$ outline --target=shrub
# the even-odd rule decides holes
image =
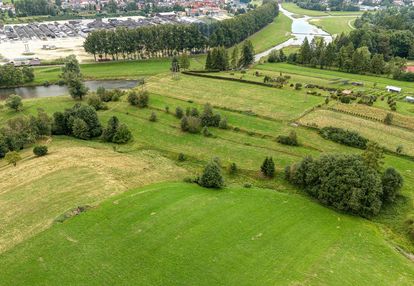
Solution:
[[[181,118],[180,127],[183,132],[187,132],[189,129],[188,117],[186,116],[184,116]]]
[[[300,83],[296,83],[295,86],[295,90],[301,90],[302,88],[302,84]]]
[[[74,137],[85,140],[90,139],[91,136],[89,131],[88,126],[85,121],[80,118],[75,118],[77,119],[74,119],[72,127],[72,133]]]
[[[121,124],[118,128],[115,134],[114,134],[112,142],[115,143],[119,144],[123,144],[129,142],[132,138],[133,137],[132,134],[128,128],[125,124]]]
[[[401,175],[393,168],[387,168],[383,174],[381,180],[383,188],[383,201],[392,202],[394,201],[399,191],[403,185],[403,179]]]
[[[181,107],[177,107],[175,111],[175,116],[179,119],[180,119],[184,116],[184,112],[182,108]]]
[[[401,145],[399,145],[398,147],[397,145],[396,152],[396,153],[401,154],[403,153],[404,149],[405,148]]]
[[[182,153],[179,153],[178,157],[178,161],[182,162],[186,160],[186,156]]]
[[[149,121],[152,122],[156,122],[157,121],[157,117],[155,112],[152,112],[149,118]]]
[[[234,162],[230,164],[229,169],[229,174],[231,175],[235,175],[238,171],[238,169],[236,163],[235,164]]]
[[[195,117],[199,117],[199,112],[197,108],[192,108],[190,112],[189,111],[189,116]]]
[[[228,129],[228,125],[227,120],[224,116],[220,121],[219,124],[219,128],[222,129]]]
[[[362,157],[357,155],[350,155],[335,154],[331,155],[325,155],[316,160],[310,157],[306,157],[301,162],[290,167],[289,170],[285,170],[285,176],[288,177],[290,182],[305,189],[308,194],[317,199],[322,203],[333,207],[339,210],[365,217],[370,217],[377,214],[380,210],[382,205],[382,197],[383,193],[382,188],[381,178],[376,170],[366,165]]]
[[[16,166],[18,161],[20,161],[22,159],[19,153],[15,151],[11,151],[7,153],[6,152],[5,159],[8,163],[9,164],[13,164],[11,165]]]
[[[220,122],[221,117],[220,116],[219,114],[214,115],[213,109],[212,106],[208,103],[206,104],[205,104],[203,112],[200,117],[202,126],[211,126],[218,127]]]
[[[368,143],[368,139],[365,138],[360,135],[356,132],[345,130],[340,128],[332,127],[325,127],[320,130],[320,134],[323,138],[331,140],[335,142],[343,144],[349,146],[364,149]]]
[[[101,137],[103,141],[108,142],[112,142],[113,140],[113,138],[117,131],[119,127],[119,121],[117,117],[116,116],[112,116],[108,121],[107,126],[103,131]]]
[[[48,151],[48,147],[43,145],[38,145],[40,146],[35,146],[33,149],[33,151],[34,155],[38,156],[38,157],[46,155]]]
[[[288,136],[282,136],[282,135],[277,137],[277,142],[281,143],[281,144],[293,146],[297,146],[299,145],[298,143],[297,136],[295,131],[291,131]]]
[[[341,96],[340,99],[341,103],[349,104],[351,102],[351,98],[346,96]]]
[[[94,94],[89,94],[87,98],[87,104],[91,106],[97,110],[101,110],[106,108],[101,99],[98,95]]]
[[[252,184],[250,183],[244,183],[243,187],[246,188],[252,188]]]
[[[215,162],[211,161],[205,167],[201,176],[198,180],[198,184],[201,186],[208,188],[222,188],[224,185],[224,181],[221,172],[220,168]]]
[[[272,157],[266,157],[261,167],[261,171],[263,175],[269,178],[273,178],[275,173],[275,166]]]
[[[16,95],[10,95],[7,99],[5,105],[11,109],[15,110],[16,111],[21,111],[23,106],[22,99],[20,96]]]
[[[393,114],[389,113],[388,112],[384,119],[384,123],[388,125],[391,125],[393,121]]]
[[[198,117],[190,116],[187,119],[188,125],[188,129],[186,130],[190,133],[200,133],[201,129],[201,122],[199,118]]]
[[[137,92],[134,90],[133,90],[129,92],[128,97],[128,101],[131,105],[140,107],[141,108],[147,107],[148,105],[149,99],[149,95],[147,91],[145,90],[141,90],[138,92]]]
[[[169,106],[165,106],[165,111],[168,115],[169,113]]]
[[[202,129],[202,134],[206,137],[211,137],[212,135],[212,134],[209,130],[207,126],[204,126]]]

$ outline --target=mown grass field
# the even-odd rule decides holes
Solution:
[[[321,11],[305,9],[301,8],[294,3],[292,2],[287,2],[282,4],[282,7],[290,12],[294,13],[298,15],[317,16],[327,16],[329,15],[340,16],[349,15],[347,16],[354,15],[362,15],[363,12],[359,11],[350,12],[344,11]]]
[[[0,272],[3,283],[13,284],[19,276],[19,284],[42,285],[86,284],[91,285],[115,284],[164,285],[320,285],[366,285],[367,280],[375,285],[411,285],[414,278],[414,265],[396,252],[384,241],[375,226],[360,219],[342,215],[313,203],[297,195],[277,193],[272,190],[231,188],[216,192],[182,182],[156,185],[128,192],[107,201],[99,207],[53,227],[0,257]]]
[[[281,72],[290,74],[294,74],[304,76],[309,78],[309,80],[320,79],[329,80],[333,82],[340,82],[345,80],[358,82],[364,82],[364,88],[373,88],[376,83],[376,88],[385,91],[385,87],[388,85],[392,85],[397,86],[402,88],[403,92],[414,92],[414,87],[412,83],[408,82],[400,81],[385,77],[378,77],[370,75],[364,75],[348,73],[332,70],[320,69],[293,65],[285,63],[266,63],[255,66],[256,69],[267,71]]]
[[[314,25],[315,25],[325,31],[332,35],[338,35],[342,33],[342,32],[347,33],[354,29],[353,27],[353,23],[357,17],[356,16],[352,16],[348,17],[340,16],[342,17],[335,17],[323,18],[311,19],[309,22]]]
[[[135,79],[162,73],[168,72],[171,66],[171,59],[153,59],[155,60],[131,61],[107,62],[102,63],[80,64],[81,71],[85,78],[86,79]],[[34,84],[42,84],[47,81],[52,83],[58,81],[61,73],[61,66],[51,66],[49,67],[43,67],[35,68],[35,79]],[[193,69],[197,69],[204,68],[204,59],[201,57],[192,57],[190,63],[190,67]]]

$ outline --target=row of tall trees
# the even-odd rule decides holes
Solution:
[[[209,24],[173,25],[164,25],[140,27],[133,29],[119,28],[115,30],[100,30],[91,32],[87,37],[84,43],[85,51],[94,55],[94,57],[106,58],[109,56],[114,60],[121,58],[145,58],[169,56],[184,52],[199,53],[203,53],[210,47],[230,47],[242,41],[268,24],[278,15],[278,6],[276,2],[272,1],[265,1],[262,6],[245,14],[240,15],[233,18]]]
[[[14,2],[16,13],[19,16],[27,16],[44,15],[48,15],[55,16],[57,13],[57,7],[49,1],[47,0],[19,0]]]
[[[406,59],[398,56],[385,58],[384,53],[376,53],[375,50],[371,50],[368,46],[355,46],[351,40],[346,35],[342,35],[327,45],[322,38],[314,38],[310,43],[306,38],[297,53],[290,54],[287,60],[292,63],[296,63],[306,65],[313,67],[326,68],[332,67],[337,68],[342,71],[362,74],[366,73],[383,74],[388,74],[397,79],[403,79],[409,81],[414,80],[407,77],[404,68],[406,65]]]

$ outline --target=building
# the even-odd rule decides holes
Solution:
[[[387,91],[390,92],[395,92],[400,93],[402,89],[400,87],[390,86],[386,86]]]
[[[414,103],[414,97],[408,96],[404,99],[408,102],[413,103]]]

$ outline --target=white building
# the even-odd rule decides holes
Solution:
[[[390,92],[395,92],[400,93],[402,89],[400,87],[390,86],[386,86],[387,91]]]

